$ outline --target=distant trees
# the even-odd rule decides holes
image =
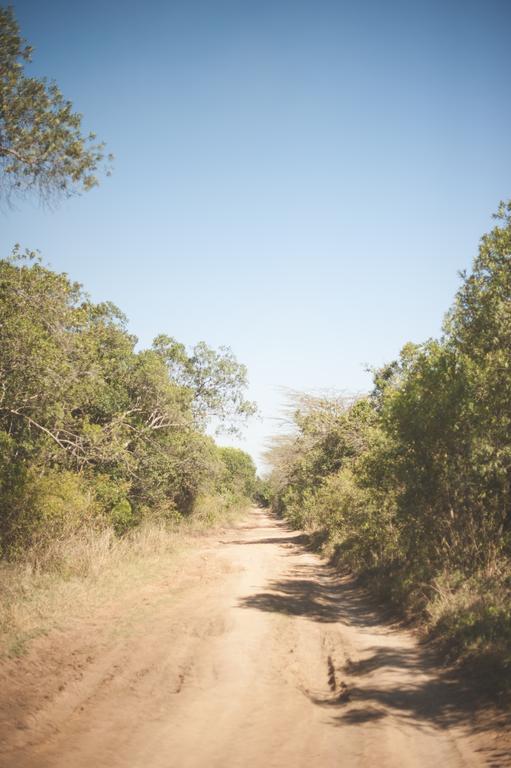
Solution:
[[[443,338],[420,345],[406,344],[398,360],[375,372],[375,386],[371,395],[353,402],[301,397],[295,403],[295,433],[277,441],[270,453],[274,507],[298,525],[323,532],[340,561],[367,577],[397,603],[423,615],[454,647],[453,652],[491,657],[500,670],[511,668],[511,457],[511,203],[500,205],[495,228],[483,238],[472,272],[462,275],[463,281],[446,320]]]
[[[231,447],[219,447],[219,455],[224,467],[219,479],[219,488],[228,488],[233,494],[241,497],[250,498],[254,497],[257,485],[256,468],[252,459],[249,454],[239,449]]]
[[[43,266],[37,256],[17,251],[0,265],[0,550],[10,555],[38,539],[60,535],[68,528],[93,520],[114,525],[119,532],[147,517],[171,518],[190,512],[199,493],[227,494],[239,500],[251,495],[255,469],[249,456],[234,449],[219,449],[205,431],[207,412],[201,403],[218,405],[224,415],[254,410],[245,405],[246,372],[227,349],[217,353],[202,344],[198,348],[210,364],[206,382],[201,388],[205,366],[196,362],[202,359],[195,351],[189,359],[182,346],[173,341],[180,360],[173,367],[166,356],[171,346],[160,339],[151,350],[135,351],[136,338],[127,333],[124,315],[111,303],[93,304],[79,285]]]
[[[94,133],[86,135],[82,132],[80,114],[73,111],[71,102],[64,98],[56,84],[25,74],[25,66],[31,62],[32,49],[22,37],[12,7],[0,7],[0,194],[6,199],[34,192],[41,200],[49,201],[90,189],[98,183],[97,173],[105,159],[105,145],[97,142]]]

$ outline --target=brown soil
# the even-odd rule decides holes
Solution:
[[[486,766],[511,766],[509,735],[487,706],[483,711],[472,693],[436,665],[412,635],[386,620],[349,578],[340,578],[317,556],[306,550],[300,535],[260,510],[254,510],[245,524],[225,533],[221,541],[210,540],[179,559],[173,571],[124,595],[115,605],[96,609],[89,619],[35,641],[25,658],[4,662],[0,670],[0,766],[12,768],[332,768],[373,768]]]

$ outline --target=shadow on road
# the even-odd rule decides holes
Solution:
[[[318,564],[299,564],[290,569],[282,579],[270,581],[264,591],[241,598],[240,607],[304,618],[318,623],[346,625],[363,630],[367,642],[361,642],[362,659],[348,660],[339,672],[344,676],[343,690],[335,695],[308,696],[315,704],[329,709],[334,726],[355,726],[391,716],[403,722],[412,722],[423,729],[432,728],[467,727],[473,733],[488,730],[506,730],[510,726],[509,715],[497,711],[492,702],[488,702],[487,710],[493,716],[484,717],[485,703],[463,680],[459,672],[441,666],[430,648],[416,644],[411,647],[408,641],[399,642],[396,626],[389,614],[374,604],[352,578],[340,575],[331,567],[318,561]],[[511,754],[490,747],[484,754],[485,763],[493,768],[511,766]],[[244,543],[259,544],[301,544],[307,542],[307,537],[290,535],[265,538]],[[370,645],[371,635],[376,644]]]
[[[330,623],[345,621],[358,626],[380,626],[386,619],[368,604],[368,599],[352,579],[339,576],[330,566],[321,565],[303,565],[292,569],[287,578],[273,581],[268,584],[268,590],[254,595],[248,596],[242,600],[242,606],[267,611],[305,617],[315,621]]]

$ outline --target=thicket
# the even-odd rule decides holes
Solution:
[[[118,536],[149,520],[173,524],[199,510],[204,517],[214,517],[220,510],[242,504],[255,493],[256,473],[251,457],[236,448],[219,448],[206,430],[211,423],[232,432],[238,430],[241,422],[255,412],[255,405],[245,399],[246,370],[225,347],[216,352],[201,341],[190,351],[171,337],[159,335],[150,349],[136,350],[136,338],[128,333],[124,315],[111,303],[94,304],[78,284],[44,266],[35,254],[22,254],[17,250],[0,264],[0,556],[14,561],[33,551],[45,552],[63,539],[76,537],[77,533],[113,529]]]
[[[298,526],[307,528],[324,541],[338,563],[361,575],[371,587],[404,610],[425,620],[430,632],[443,641],[450,657],[471,660],[494,683],[511,682],[511,203],[500,205],[495,228],[483,237],[471,274],[462,273],[462,284],[445,319],[442,338],[418,345],[406,344],[397,360],[374,372],[374,389],[370,395],[350,401],[342,398],[315,398],[304,395],[294,398],[294,433],[276,440],[268,456],[273,468],[271,479],[274,508]]]

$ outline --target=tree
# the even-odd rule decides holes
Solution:
[[[7,199],[33,192],[46,202],[88,190],[98,183],[97,172],[105,156],[104,143],[96,143],[95,133],[83,134],[81,127],[82,116],[72,110],[72,103],[64,97],[54,82],[27,76],[23,68],[32,60],[32,49],[21,36],[13,9],[0,6],[0,195]]]
[[[16,249],[11,259],[0,261],[0,313],[2,320],[0,327],[0,428],[18,442],[18,452],[28,458],[44,444],[45,461],[51,463],[64,452],[76,467],[95,461],[103,454],[110,456],[116,451],[111,432],[119,428],[119,416],[130,407],[123,380],[131,363],[135,339],[125,332],[123,315],[111,304],[91,304],[78,283],[71,283],[65,274],[56,274],[43,266],[34,254],[22,254]],[[94,426],[100,430],[101,438],[94,431]]]
[[[232,360],[234,393],[229,391],[221,354],[218,361],[220,372],[213,370],[204,391],[194,390],[193,381],[201,381],[194,354],[189,359],[182,344],[160,336],[162,349],[135,351],[136,338],[127,332],[125,316],[110,302],[94,304],[78,284],[44,266],[35,253],[22,253],[17,247],[11,257],[0,262],[0,553],[14,556],[31,542],[50,542],[54,536],[77,529],[82,522],[109,523],[120,534],[148,516],[166,521],[192,512],[199,497],[221,495],[224,507],[250,495],[256,471],[248,455],[234,449],[218,449],[211,437],[205,434],[195,409],[215,405],[215,380],[222,390],[219,396],[223,408],[243,397],[235,387],[244,383],[245,369]]]
[[[225,470],[220,478],[220,490],[227,489],[234,493],[249,498],[253,497],[256,490],[256,468],[250,455],[240,449],[232,447],[220,447],[218,451]]]
[[[497,225],[482,237],[479,250],[471,274],[461,274],[464,279],[445,324],[446,333],[450,344],[464,361],[469,374],[471,389],[470,414],[470,433],[472,437],[472,461],[481,474],[476,484],[485,489],[482,504],[486,512],[494,505],[496,519],[500,518],[508,535],[511,531],[511,271],[511,201],[501,202],[496,215]]]
[[[190,389],[193,399],[192,408],[198,425],[204,428],[209,420],[218,423],[218,432],[222,430],[232,434],[239,434],[239,424],[257,412],[255,404],[245,399],[243,393],[248,384],[246,367],[238,362],[228,347],[221,347],[217,352],[203,342],[196,344],[189,355],[184,346],[168,336],[160,335],[154,340],[153,348],[165,361],[172,379],[180,386]]]

